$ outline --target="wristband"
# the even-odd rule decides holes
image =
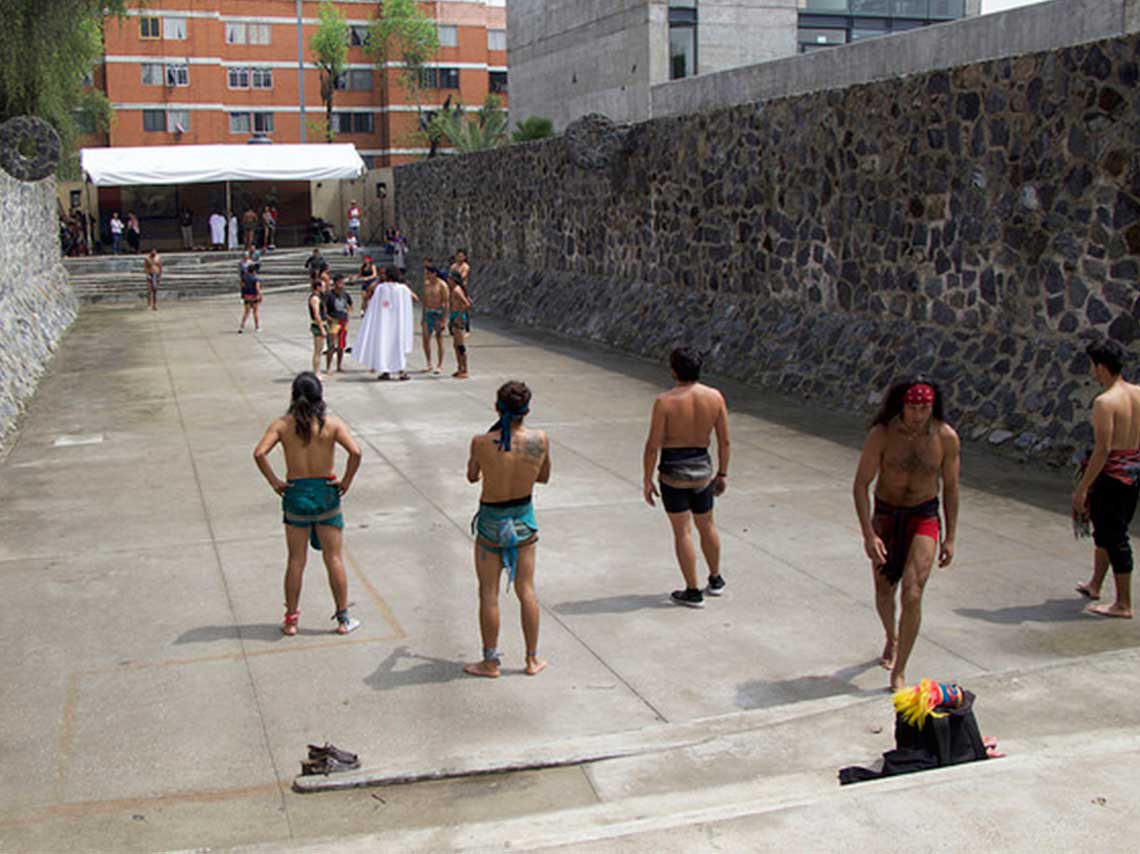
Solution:
[[[727,473],[725,472],[718,472],[716,476],[716,477],[721,478],[727,478]]]

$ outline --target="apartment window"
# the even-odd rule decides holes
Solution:
[[[270,112],[255,112],[252,114],[253,120],[253,128],[256,133],[272,133],[274,130],[274,114]]]
[[[670,79],[678,79],[692,76],[697,73],[697,12],[695,0],[670,0],[668,13],[669,31]]]
[[[423,87],[433,89],[459,89],[459,68],[425,68],[422,73]]]
[[[163,132],[166,128],[166,118],[164,110],[142,110],[144,132]]]
[[[338,77],[335,82],[335,88],[339,90],[368,91],[373,88],[372,72],[369,70],[353,69],[345,72]]]
[[[458,27],[454,25],[444,25],[440,24],[438,27],[438,39],[441,47],[458,47]]]
[[[160,21],[160,17],[153,17],[148,16],[139,18],[140,34],[140,39],[159,39],[161,36]]]
[[[350,26],[348,32],[348,42],[349,46],[364,46],[370,44],[370,35],[367,26]]]
[[[175,133],[181,133],[190,130],[190,113],[186,110],[168,110],[166,113],[166,128],[168,132]]]
[[[189,86],[189,69],[187,64],[170,64],[165,67],[166,81],[167,87],[180,87]]]
[[[159,63],[143,63],[141,66],[141,83],[145,86],[161,86],[164,82],[164,66]]]
[[[229,113],[229,130],[231,134],[248,134],[251,130],[251,114],[246,112]]]
[[[227,22],[225,25],[225,40],[226,44],[245,44],[247,40],[247,25],[244,23],[233,23]]]
[[[489,29],[487,32],[487,46],[488,50],[507,50],[507,30],[497,30]]]
[[[242,89],[249,88],[250,84],[250,69],[247,67],[229,67],[227,73],[227,84],[229,89]]]
[[[94,73],[93,69],[90,69],[81,75],[80,81],[81,85],[89,87],[94,86]]]
[[[271,25],[262,23],[256,24],[248,24],[248,43],[252,45],[267,45],[271,44]]]
[[[187,37],[187,19],[182,17],[163,17],[163,37],[168,40],[185,40]]]
[[[369,112],[339,112],[333,114],[334,130],[339,133],[347,134],[352,133],[372,133],[374,129],[374,115]]]
[[[273,89],[273,83],[272,68],[251,68],[251,76],[252,89]]]
[[[491,93],[506,94],[508,85],[508,72],[502,71],[491,71],[489,74],[489,89]]]

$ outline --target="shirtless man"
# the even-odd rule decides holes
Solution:
[[[922,594],[937,555],[940,568],[948,566],[954,557],[959,495],[960,441],[955,431],[944,420],[942,396],[933,383],[916,380],[896,383],[888,392],[867,436],[852,487],[854,502],[874,580],[876,607],[887,638],[879,664],[890,672],[890,689],[898,690],[906,686],[905,668],[918,634],[921,618]],[[939,477],[945,505],[946,529],[939,548]],[[901,614],[895,631],[895,591],[901,579]],[[873,516],[867,488],[875,480]]]
[[[152,247],[144,259],[144,267],[147,283],[147,306],[152,310],[157,310],[157,290],[161,282],[162,268],[162,262],[157,249]]]
[[[1133,617],[1131,598],[1131,577],[1133,562],[1128,532],[1140,492],[1140,392],[1140,386],[1128,382],[1121,376],[1124,352],[1114,341],[1102,341],[1087,347],[1092,375],[1105,390],[1093,401],[1094,448],[1083,463],[1083,474],[1072,495],[1072,508],[1075,515],[1092,523],[1095,548],[1092,579],[1076,588],[1078,592],[1092,600],[1099,599],[1104,579],[1110,564],[1114,575],[1116,599],[1112,605],[1093,605],[1087,610],[1100,616],[1126,618]]]
[[[284,583],[285,611],[282,632],[289,636],[297,634],[299,613],[298,606],[309,543],[323,554],[336,609],[333,618],[337,623],[337,634],[347,634],[359,626],[359,621],[349,616],[346,577],[342,556],[343,520],[341,498],[349,489],[361,462],[361,451],[343,421],[326,415],[321,383],[314,373],[304,371],[293,380],[291,404],[286,415],[272,422],[254,451],[254,459],[262,474],[282,500],[288,559]],[[279,442],[282,446],[286,462],[286,481],[278,479],[267,457]],[[349,454],[343,477],[338,482],[334,470],[336,444]]]
[[[500,676],[500,655],[497,647],[500,623],[498,598],[500,572],[506,569],[520,603],[521,619],[526,651],[525,673],[533,677],[547,667],[547,662],[537,656],[537,648],[540,613],[534,583],[538,528],[533,509],[532,494],[535,483],[549,483],[551,467],[548,439],[544,431],[524,428],[524,417],[529,411],[531,393],[524,383],[512,380],[498,389],[496,405],[499,420],[489,431],[472,437],[466,477],[471,484],[483,480],[479,510],[471,526],[476,534],[475,559],[480,601],[480,625],[483,648],[483,660],[465,665],[464,670],[471,675],[494,678]]]
[[[465,250],[461,248],[456,250],[453,262],[449,268],[449,274],[459,273],[462,289],[465,297],[470,301],[469,282],[470,267]],[[470,323],[470,311],[464,319],[464,331],[469,334],[471,330]]]
[[[458,370],[451,375],[456,379],[465,379],[469,377],[468,368],[466,338],[466,326],[468,319],[468,312],[472,304],[468,298],[464,289],[461,275],[457,272],[452,272],[450,276],[451,280],[451,286],[449,294],[449,312],[448,327],[453,340]]]
[[[725,582],[720,572],[720,541],[713,519],[714,496],[722,495],[726,488],[730,449],[727,409],[722,393],[699,382],[702,357],[690,348],[676,348],[669,357],[675,388],[658,396],[654,404],[643,459],[643,496],[648,505],[655,506],[654,498],[660,496],[672,527],[675,551],[686,587],[671,593],[671,600],[676,604],[696,608],[704,607],[704,595],[697,582],[696,556],[690,526],[695,523],[709,571],[709,577],[705,592],[716,597],[724,593]],[[716,430],[718,467],[714,470],[708,448],[711,433]],[[654,465],[658,468],[659,492],[653,481]]]
[[[449,288],[439,277],[430,259],[424,259],[424,273],[422,327],[422,342],[428,371],[439,376],[442,372],[444,347],[442,337],[445,317],[449,309]],[[434,334],[436,340],[438,356],[438,364],[433,368],[431,357],[431,338]]]
[[[308,308],[310,324],[310,332],[313,340],[312,373],[319,374],[321,357],[325,347],[328,331],[325,313],[324,298],[326,291],[325,281],[322,277],[318,276],[312,279],[310,296],[308,302]]]

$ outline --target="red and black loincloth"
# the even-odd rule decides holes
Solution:
[[[872,523],[875,531],[883,541],[887,551],[887,561],[877,569],[894,585],[898,583],[903,574],[912,540],[917,535],[930,537],[938,542],[940,535],[939,500],[937,496],[920,504],[909,507],[895,507],[875,497]]]

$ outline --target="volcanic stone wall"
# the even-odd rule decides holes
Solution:
[[[657,358],[682,341],[707,349],[709,369],[862,413],[893,378],[921,372],[943,384],[950,416],[964,435],[1060,462],[1089,438],[1086,339],[1108,335],[1138,354],[1140,298],[1140,92],[1137,88],[1140,37],[1127,37],[705,113],[659,119],[622,129],[595,117],[553,140],[399,167],[396,184],[398,219],[419,253],[441,258],[463,245],[473,260],[472,291],[478,310]]]
[[[76,315],[77,301],[71,290],[60,256],[55,178],[31,182],[18,181],[0,169],[0,270],[4,271],[0,279],[0,443],[10,433],[25,402],[31,397],[57,343]]]

